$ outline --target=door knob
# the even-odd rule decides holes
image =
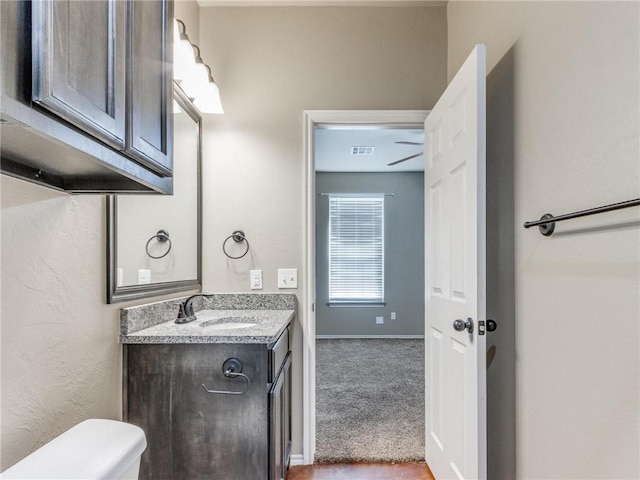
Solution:
[[[494,320],[488,319],[486,325],[487,331],[492,332],[496,330],[497,328],[497,324]]]
[[[464,321],[460,319],[455,320],[453,323],[453,328],[457,331],[462,331],[466,329],[469,333],[473,333],[474,326],[473,325],[473,321],[471,318],[467,318],[466,321]]]

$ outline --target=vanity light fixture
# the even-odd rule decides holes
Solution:
[[[211,74],[211,68],[204,63],[200,55],[199,46],[191,44],[186,33],[186,25],[181,21],[174,18],[174,80],[178,82],[181,88],[201,112],[207,114],[224,114],[220,98],[219,90]]]

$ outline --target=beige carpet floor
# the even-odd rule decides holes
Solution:
[[[420,339],[318,339],[316,345],[316,463],[353,462],[404,462],[424,460],[424,341]]]

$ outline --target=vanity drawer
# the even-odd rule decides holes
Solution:
[[[273,382],[277,376],[280,370],[288,352],[289,352],[289,328],[288,326],[274,344],[270,351],[270,355],[269,382]]]

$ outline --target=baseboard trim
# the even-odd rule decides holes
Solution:
[[[302,454],[292,454],[290,457],[290,466],[293,466],[304,465],[304,458]]]
[[[316,339],[424,339],[424,335],[316,335]]]

